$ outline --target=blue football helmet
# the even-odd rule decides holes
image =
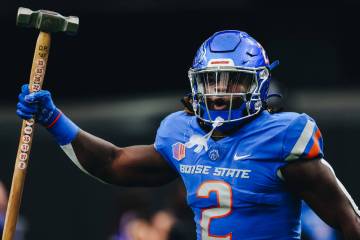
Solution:
[[[217,32],[205,41],[196,53],[192,66],[188,73],[192,91],[193,109],[196,116],[206,123],[214,123],[215,119],[223,118],[223,123],[236,123],[242,120],[258,114],[263,108],[268,92],[271,77],[270,72],[279,62],[278,60],[270,65],[268,57],[263,47],[253,38],[244,32],[235,30],[224,30],[226,31]]]

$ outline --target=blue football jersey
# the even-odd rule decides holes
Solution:
[[[216,141],[209,137],[204,147],[185,144],[192,139],[200,138],[206,134],[199,125],[196,117],[181,111],[170,115],[163,120],[157,132],[155,143],[155,148],[181,176],[187,191],[187,203],[192,208],[197,229],[197,240],[236,239],[256,240],[265,239],[300,239],[300,213],[301,201],[293,195],[286,191],[281,175],[278,171],[279,168],[297,159],[314,159],[323,157],[323,146],[321,134],[313,119],[305,114],[291,113],[281,113],[271,114],[265,110],[255,118],[231,135]]]

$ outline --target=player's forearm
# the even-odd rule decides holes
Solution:
[[[360,213],[358,208],[356,204],[351,196],[345,187],[337,177],[332,167],[326,160],[322,159],[321,162],[322,166],[326,166],[330,173],[332,181],[327,181],[334,186],[334,189],[337,189],[336,193],[331,194],[333,199],[333,206],[329,207],[329,209],[333,209],[333,211],[336,211],[336,215],[332,222],[336,222],[337,227],[342,233],[344,239],[349,240],[355,239],[360,240]]]
[[[111,143],[95,136],[84,131],[81,129],[76,137],[71,143],[72,148],[76,156],[76,160],[87,172],[96,177],[100,179],[104,180],[104,175],[106,175],[106,171],[112,164],[116,156],[117,147]]]
[[[340,232],[343,239],[348,240],[354,240],[352,239],[360,240],[360,219],[356,212],[349,204],[347,199],[342,198],[342,199],[335,196],[335,201],[329,200],[330,204],[324,203],[323,209],[324,207],[328,213],[322,215],[321,212],[318,212],[319,216],[322,217],[325,222]],[[317,209],[313,209],[316,211]]]
[[[360,240],[360,219],[359,210],[354,201],[345,188],[341,182],[335,176],[338,186],[342,189],[343,195],[342,200],[337,200],[337,205],[339,205],[338,210],[336,216],[334,220],[337,222],[338,228],[341,232],[345,240],[354,240],[352,239]]]
[[[360,238],[360,219],[358,216],[354,216],[349,219],[342,221],[340,230],[345,240],[359,240]]]
[[[289,190],[294,192],[307,202],[310,206],[326,223],[340,231],[345,238],[346,239],[360,239],[360,230],[359,211],[354,201],[341,182],[336,176],[331,166],[323,159],[319,160],[305,161],[296,162],[288,165],[281,170]]]

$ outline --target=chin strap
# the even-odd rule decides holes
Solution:
[[[212,128],[207,134],[203,136],[195,134],[196,135],[192,135],[187,143],[185,143],[185,147],[188,148],[192,148],[196,145],[197,145],[195,149],[194,148],[194,152],[199,153],[205,148],[205,151],[208,151],[208,145],[207,143],[213,133],[216,128],[220,126],[224,123],[224,119],[220,117],[217,117],[212,124]]]

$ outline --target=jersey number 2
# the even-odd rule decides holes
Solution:
[[[210,192],[215,192],[217,197],[217,202],[218,206],[204,209],[201,210],[201,218],[200,223],[202,231],[201,232],[201,240],[216,240],[220,239],[224,240],[232,240],[232,234],[231,232],[223,236],[214,236],[209,233],[210,223],[212,219],[218,218],[222,218],[227,216],[231,213],[232,209],[232,190],[229,184],[225,182],[221,181],[211,180],[213,181],[206,181],[200,185],[197,191],[197,198],[209,198]]]

